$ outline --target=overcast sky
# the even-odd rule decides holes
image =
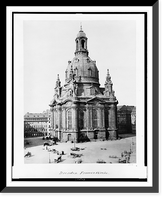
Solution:
[[[23,25],[23,37],[24,59],[24,113],[29,112],[41,112],[49,108],[49,104],[53,97],[55,84],[57,78],[57,74],[59,74],[62,84],[64,84],[65,76],[65,69],[66,71],[68,61],[73,59],[76,46],[75,41],[76,36],[80,29],[80,21],[76,20],[61,21],[55,20],[26,20]],[[86,21],[81,20],[83,29],[88,39],[88,47],[89,55],[92,60],[96,60],[96,64],[99,71],[99,82],[103,88],[106,77],[107,69],[109,69],[113,84],[113,88],[120,105],[136,105],[136,26],[136,22],[133,20],[84,20]]]

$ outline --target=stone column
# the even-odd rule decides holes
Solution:
[[[72,117],[72,128],[74,129],[75,135],[75,139],[77,143],[78,141],[78,111],[77,104],[75,104],[74,103],[73,107],[72,111],[73,109],[72,114],[73,114]]]
[[[54,129],[54,109],[55,108],[51,107],[51,129]]]
[[[101,108],[99,106],[98,111],[98,127],[101,128],[102,128],[102,119],[101,112]]]
[[[110,111],[110,119],[109,117],[110,125],[111,130],[112,129],[116,129],[117,128],[116,125],[116,107],[113,103],[110,107],[109,113]]]
[[[90,106],[86,105],[86,125],[87,131],[90,127],[89,120],[89,107]]]
[[[102,115],[102,126],[104,129],[105,125],[105,113],[103,108],[101,109]]]
[[[87,48],[87,40],[85,40],[84,47],[86,50]]]
[[[62,131],[63,130],[65,126],[64,113],[64,108],[62,106],[61,113],[61,119],[62,117],[61,123],[62,121],[61,126]]]
[[[61,107],[59,104],[57,107],[57,115],[58,129],[58,139],[62,140],[61,139]]]
[[[108,115],[108,125],[109,129],[112,129],[112,116],[113,118],[112,114],[113,115],[111,107],[111,105],[109,106]]]
[[[117,104],[115,104],[115,109],[114,107],[115,113],[115,127],[117,131]]]
[[[71,112],[72,110],[72,129],[75,130],[76,123],[75,122],[75,108],[76,110],[75,105],[73,105]]]
[[[54,113],[54,131],[56,128],[56,123],[57,119],[56,114],[56,109],[55,106],[53,111]]]
[[[77,132],[78,130],[78,110],[77,105],[75,105],[74,112],[75,119],[74,122],[75,125],[74,128]]]
[[[64,128],[66,131],[67,127],[67,121],[66,108],[64,108],[64,120],[63,118],[64,122]]]
[[[81,48],[81,40],[78,40],[78,50],[82,49]]]
[[[109,138],[112,139],[117,139],[117,120],[116,109],[117,109],[115,104],[111,104],[110,106],[109,113],[109,128],[111,132],[110,133]]]
[[[91,130],[92,126],[92,107],[90,107],[89,110],[89,127]]]

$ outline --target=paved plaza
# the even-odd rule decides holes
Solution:
[[[130,159],[130,163],[135,163],[136,161],[136,138],[135,136],[133,137],[128,137],[123,139],[111,141],[98,141],[79,143],[74,144],[74,143],[69,142],[65,143],[61,143],[59,142],[55,145],[49,146],[48,149],[42,145],[46,142],[48,142],[48,140],[42,140],[42,138],[31,138],[25,139],[25,144],[24,155],[28,152],[30,152],[32,156],[24,158],[25,163],[30,164],[45,163],[58,164],[54,162],[54,161],[57,156],[58,155],[52,151],[65,152],[63,156],[62,154],[61,164],[64,163],[76,163],[77,159],[81,160],[81,164],[86,163],[96,163],[99,161],[101,161],[107,164],[110,163],[110,164],[117,163],[121,157],[122,152],[127,151],[128,153],[131,149]],[[78,158],[74,158],[76,157],[71,156],[71,154],[78,154],[81,156]],[[72,151],[71,149],[75,147],[79,147],[79,151]]]

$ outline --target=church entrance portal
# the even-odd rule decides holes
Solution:
[[[94,132],[94,139],[98,139],[98,131],[96,129]]]
[[[68,134],[68,141],[71,141],[72,140],[71,135],[72,134]]]

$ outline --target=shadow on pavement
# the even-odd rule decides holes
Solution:
[[[121,138],[119,139],[123,139],[131,137],[135,137],[137,135],[135,134],[119,134],[117,135]]]
[[[43,145],[45,142],[49,142],[51,140],[43,140],[42,137],[36,137],[34,138],[24,138],[24,148],[28,148],[31,147]]]

